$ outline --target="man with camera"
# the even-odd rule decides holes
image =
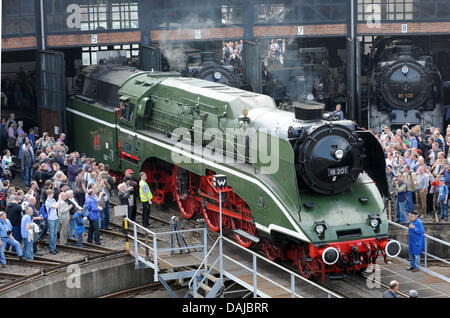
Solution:
[[[14,247],[20,260],[22,260],[23,256],[20,244],[18,241],[16,241],[12,235],[12,226],[10,222],[7,218],[6,212],[2,211],[0,213],[0,261],[2,264],[2,268],[5,268],[6,262],[5,254],[4,252],[7,245],[10,245]]]
[[[417,188],[417,177],[414,171],[411,170],[410,166],[406,164],[405,166],[404,164],[404,177],[407,189],[407,199],[408,197],[407,204],[407,210],[414,210],[414,203],[413,198]]]

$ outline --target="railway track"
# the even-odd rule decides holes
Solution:
[[[44,276],[52,275],[62,271],[67,271],[67,267],[74,264],[80,265],[91,262],[100,261],[107,258],[112,257],[124,255],[126,251],[114,251],[109,253],[104,253],[100,255],[88,257],[71,262],[61,262],[47,266],[41,266],[39,272],[34,273],[30,275],[25,275],[5,273],[0,273],[0,278],[4,277],[8,277],[12,280],[0,287],[0,294],[11,289],[31,282]],[[27,264],[29,262],[21,262]]]
[[[86,245],[90,243],[83,243],[83,248],[78,247],[74,245],[66,245],[56,244],[56,249],[58,250],[80,254],[87,255],[100,255],[106,253],[114,251],[111,249],[99,246],[93,246],[93,244],[88,245]],[[38,244],[43,247],[48,248],[48,241],[40,241]],[[73,244],[77,241],[68,239],[68,243],[69,242]]]
[[[162,285],[161,283],[151,283],[153,284],[149,284],[137,287],[124,290],[106,295],[99,297],[102,298],[126,298],[138,295],[143,293],[144,292],[151,292],[156,290],[161,289]]]

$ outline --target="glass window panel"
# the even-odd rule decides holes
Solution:
[[[22,17],[21,22],[21,33],[34,33],[35,31],[35,22],[34,17]]]
[[[12,16],[19,15],[20,13],[19,5],[19,1],[15,0],[3,0],[3,9],[5,13],[5,16]]]
[[[334,6],[332,10],[332,20],[335,21],[346,21],[347,17],[347,10],[346,6]]]
[[[97,54],[96,52],[92,52],[91,55],[91,62],[93,65],[97,64]]]
[[[331,14],[331,10],[330,6],[316,6],[316,12],[319,19],[325,21],[330,20]]]
[[[31,14],[29,15],[34,14],[35,10],[35,5],[34,1],[30,0],[20,0],[20,10],[21,14],[26,15]]]
[[[153,3],[153,8],[154,10],[163,9],[167,8],[167,4],[166,0],[154,0]]]
[[[5,30],[5,34],[19,34],[20,32],[20,19],[18,18],[5,18],[5,22],[4,26]]]
[[[162,27],[166,26],[167,21],[166,18],[166,14],[165,16],[166,11],[164,10],[153,10],[152,15],[152,21],[153,25],[160,27]]]
[[[422,18],[428,19],[431,18],[435,17],[435,4],[433,3],[422,3],[422,7],[421,14]]]
[[[438,3],[437,6],[437,17],[440,18],[450,18],[450,5],[446,3]]]
[[[118,12],[113,12],[112,15],[112,20],[120,20],[120,13]]]
[[[47,16],[47,24],[49,31],[59,31],[62,27],[61,16],[57,15],[58,16]]]

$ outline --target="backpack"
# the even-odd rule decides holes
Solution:
[[[47,221],[48,215],[47,210],[45,204],[42,204],[42,205],[39,212],[40,212],[40,215],[42,215],[45,221],[46,219]]]
[[[5,193],[2,191],[0,194],[0,210],[5,210],[6,206],[6,201],[7,199]]]

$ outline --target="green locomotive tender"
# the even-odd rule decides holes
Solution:
[[[182,78],[176,73],[141,72],[130,67],[100,65],[85,77],[82,94],[70,98],[68,109],[71,141],[74,148],[110,165],[111,170],[124,171],[130,168],[137,173],[145,170],[154,195],[153,203],[160,204],[168,200],[175,200],[182,215],[188,219],[197,214],[203,216],[212,231],[219,231],[219,194],[212,182],[214,173],[228,176],[228,187],[223,190],[222,200],[224,229],[228,229],[242,246],[260,248],[270,260],[290,259],[304,277],[316,276],[363,270],[380,255],[393,257],[400,253],[400,244],[387,238],[388,224],[380,192],[386,191],[385,164],[381,146],[369,132],[361,130],[351,121],[326,121],[322,117],[323,105],[298,103],[295,113],[282,111],[277,108],[272,98],[200,79]]]

